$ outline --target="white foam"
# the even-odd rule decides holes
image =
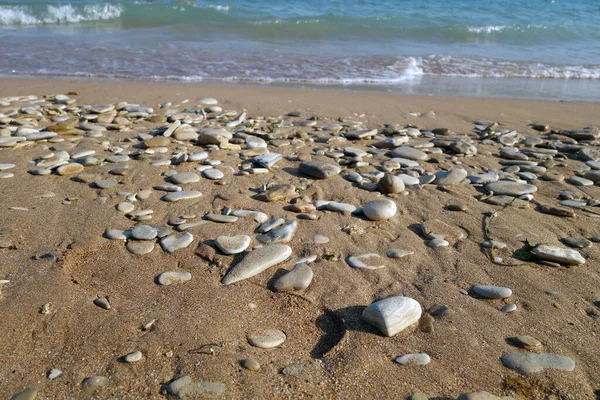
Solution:
[[[82,8],[73,6],[72,4],[64,4],[62,5],[48,5],[41,15],[35,15],[31,7],[19,6],[0,6],[0,25],[6,26],[15,25],[57,24],[66,23],[79,23],[91,21],[98,21],[109,20],[119,18],[123,10],[122,6],[115,4],[92,4],[86,5]]]

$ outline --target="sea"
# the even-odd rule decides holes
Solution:
[[[86,0],[55,1],[39,0],[0,0],[0,76],[225,83],[310,88],[330,88],[355,91],[365,90],[427,95],[526,98],[573,101],[600,101],[600,0],[270,0],[168,0],[108,1]]]

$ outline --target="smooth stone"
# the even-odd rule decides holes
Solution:
[[[512,295],[512,290],[508,288],[496,286],[490,286],[480,285],[478,286],[473,286],[473,291],[479,295],[486,298],[491,299],[501,299],[509,297]]]
[[[248,336],[248,341],[250,345],[260,348],[265,349],[269,349],[274,348],[281,345],[286,339],[285,333],[280,330],[269,330]]]
[[[98,298],[93,301],[93,303],[97,306],[106,310],[110,310],[111,308],[109,301],[104,297],[100,298]]]
[[[387,199],[378,199],[380,200],[375,200],[368,203],[363,207],[363,212],[365,216],[371,220],[375,221],[386,220],[391,218],[395,216],[397,209],[396,203],[394,201]]]
[[[216,169],[212,168],[211,169],[207,169],[202,172],[202,175],[206,178],[212,180],[219,180],[223,178],[224,177],[224,173]]]
[[[121,202],[116,205],[116,209],[121,212],[128,213],[134,210],[135,208],[136,207],[132,204],[128,202]]]
[[[174,175],[170,176],[170,180],[176,184],[186,184],[198,182],[200,181],[200,176],[193,172],[184,172],[182,173],[178,173]]]
[[[415,300],[411,298],[400,296],[394,296],[375,302],[363,310],[362,319],[380,330],[385,335],[390,337],[400,332],[418,321],[421,316],[422,310],[420,304]]]
[[[269,268],[286,260],[291,256],[292,250],[289,246],[281,244],[276,244],[255,249],[249,253],[237,264],[229,270],[222,280],[222,284],[228,285],[250,278]]]
[[[284,224],[285,220],[282,218],[275,218],[260,225],[256,230],[257,232],[261,233],[265,233],[271,231],[271,230]]]
[[[489,240],[484,242],[483,241],[482,245],[484,248],[488,248],[503,249],[507,247],[507,246],[505,243],[497,241],[491,240]]]
[[[501,312],[505,313],[509,313],[514,311],[517,309],[517,305],[513,303],[509,304],[507,304],[502,307]]]
[[[152,241],[141,241],[129,240],[126,245],[127,250],[133,254],[138,255],[142,255],[150,253],[154,249],[155,243]]]
[[[143,355],[141,351],[136,351],[128,354],[123,357],[123,360],[128,363],[131,363],[139,361],[143,358]]]
[[[189,400],[211,398],[217,398],[222,395],[226,388],[224,384],[220,382],[193,382],[191,376],[185,375],[171,382],[167,386],[167,393],[174,396],[182,400]]]
[[[458,397],[457,400],[517,400],[512,397],[504,396],[502,397],[498,397],[489,393],[490,392],[481,391],[483,392],[472,392],[463,394]]]
[[[57,369],[52,369],[48,374],[48,379],[52,380],[56,378],[61,375],[62,375],[62,371]]]
[[[327,210],[336,212],[347,213],[355,213],[359,208],[353,205],[345,203],[335,202],[331,201],[333,202],[328,202],[325,206]]]
[[[25,390],[17,393],[10,398],[10,400],[34,400],[37,396],[37,390],[33,389],[27,389]]]
[[[545,369],[555,369],[567,371],[573,371],[575,368],[575,363],[571,358],[562,356],[552,353],[544,353],[540,354],[528,352],[513,352],[515,353],[504,354],[501,358],[502,363],[509,368],[520,372],[531,373],[543,371]]]
[[[575,186],[592,186],[594,185],[594,181],[581,177],[576,176],[572,176],[567,179],[568,184],[569,183],[570,183]]]
[[[197,198],[202,196],[202,193],[198,191],[185,191],[171,192],[163,196],[162,199],[163,201],[172,202],[188,199],[192,199]]]
[[[396,357],[394,360],[394,362],[404,365],[414,365],[423,366],[429,364],[431,360],[429,355],[422,353],[416,354],[408,354]]]
[[[432,248],[447,247],[449,246],[449,242],[444,239],[440,238],[435,238],[427,242],[427,246]]]
[[[497,173],[493,172],[488,172],[481,174],[470,175],[466,178],[473,184],[484,184],[497,181],[499,180],[499,176]]]
[[[512,339],[515,344],[520,347],[524,349],[531,350],[536,350],[542,348],[542,343],[538,340],[530,336],[517,336],[513,338]]]
[[[562,217],[574,217],[575,215],[574,211],[568,208],[561,207],[549,205],[542,205],[539,210],[543,213]]]
[[[435,174],[436,178],[434,182],[436,184],[439,186],[449,186],[457,184],[463,181],[467,177],[468,173],[467,171],[461,168],[455,168],[457,169],[452,169],[448,171],[440,171]]]
[[[67,175],[71,175],[79,173],[83,171],[84,170],[84,166],[80,164],[76,163],[70,163],[59,166],[56,170],[57,173],[62,176]]]
[[[161,285],[181,284],[191,280],[192,276],[190,272],[185,271],[181,272],[173,271],[164,272],[159,275],[156,281]]]
[[[592,246],[593,244],[591,241],[585,238],[579,237],[567,237],[562,239],[562,242],[570,247],[575,248],[587,248]]]
[[[390,258],[402,258],[406,256],[414,254],[414,252],[412,251],[397,249],[388,249],[386,253],[386,256]]]
[[[370,254],[366,254],[355,256],[351,256],[347,258],[348,265],[354,268],[362,269],[366,269],[373,270],[385,268],[385,265],[381,264],[382,265],[369,265],[362,261],[363,260],[373,259],[375,258],[380,260],[381,256],[373,253],[368,253]]]
[[[560,204],[567,207],[578,208],[586,206],[588,202],[586,201],[588,200],[562,200],[561,199]]]
[[[245,359],[240,361],[240,365],[244,368],[251,371],[258,371],[260,368],[260,363],[256,360],[252,358],[247,358]]]
[[[107,189],[118,185],[120,183],[114,180],[100,180],[98,181],[93,182],[94,187],[102,189]]]
[[[316,235],[312,237],[312,243],[319,244],[324,244],[329,242],[330,241],[329,237],[328,237],[324,235]]]
[[[251,238],[246,235],[238,235],[234,236],[220,236],[215,239],[215,244],[224,254],[231,255],[240,253],[244,251],[249,246],[251,242]]]
[[[160,244],[163,250],[168,253],[172,253],[178,250],[188,247],[194,240],[193,235],[187,232],[180,237],[173,235],[168,235],[164,237],[160,240]]]
[[[299,263],[294,266],[291,270],[278,278],[273,284],[273,289],[278,292],[299,291],[308,288],[313,278],[313,271],[307,264]]]
[[[293,221],[288,221],[281,226],[271,230],[268,233],[258,236],[257,239],[260,243],[267,244],[286,243],[292,240],[298,226],[298,222],[295,220],[291,220]]]
[[[148,225],[138,225],[131,231],[131,235],[134,239],[141,240],[151,240],[157,237],[158,231],[152,227]]]
[[[390,174],[385,174],[384,177],[379,180],[377,184],[377,188],[381,193],[386,194],[395,193],[399,193],[405,190],[405,186],[404,181],[398,177],[394,175]]]
[[[0,171],[5,171],[3,170],[11,169],[15,167],[15,164],[7,163],[1,163],[0,166]]]
[[[529,202],[518,198],[506,195],[497,195],[489,198],[484,201],[489,204],[502,206],[506,206],[510,204],[512,207],[523,208],[529,208],[530,206]]]
[[[491,182],[485,185],[485,189],[492,192],[497,195],[520,196],[524,194],[528,194],[537,192],[538,188],[534,185],[510,181],[498,181],[496,182]]]
[[[166,185],[158,185],[153,187],[153,189],[161,191],[170,192],[177,192],[182,191],[182,188],[180,186],[172,185],[164,184]]]
[[[417,161],[424,161],[428,159],[428,155],[420,150],[411,147],[404,146],[395,148],[392,152],[393,157],[397,157]]]
[[[338,166],[319,161],[305,161],[300,164],[299,171],[304,174],[314,178],[321,179],[325,179],[337,175],[341,172],[341,168]]]
[[[212,214],[206,214],[204,217],[205,219],[213,222],[224,223],[235,223],[238,219],[238,217],[232,215]]]
[[[545,245],[538,245],[531,251],[535,256],[540,259],[559,263],[569,265],[580,265],[585,263],[585,259],[578,251],[571,249],[566,249],[553,246]]]
[[[250,210],[235,210],[230,214],[232,215],[240,217],[248,217],[248,216],[253,218],[255,222],[260,223],[265,223],[268,219],[268,215],[262,212]]]
[[[416,186],[420,184],[420,180],[418,178],[405,174],[397,174],[399,175],[395,175],[402,180],[404,182],[405,186]]]
[[[295,186],[290,184],[283,184],[277,185],[271,187],[267,190],[263,192],[256,195],[256,199],[268,202],[289,200],[297,195]]]
[[[261,167],[268,168],[272,167],[274,165],[284,157],[280,154],[276,153],[267,153],[254,157],[252,160],[253,163]]]
[[[86,392],[90,391],[94,391],[103,387],[107,385],[108,383],[108,378],[103,376],[91,376],[84,379],[81,384],[81,389]]]

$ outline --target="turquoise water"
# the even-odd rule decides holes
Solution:
[[[596,0],[567,1],[563,0],[450,0],[408,1],[404,0],[264,1],[240,0],[218,1],[119,1],[103,2],[78,0],[66,2],[28,0],[0,1],[0,52],[10,57],[0,57],[0,75],[100,77],[134,79],[173,79],[187,81],[214,81],[363,88],[409,93],[546,98],[553,99],[600,100],[600,2]]]

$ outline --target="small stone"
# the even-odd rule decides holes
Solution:
[[[486,298],[491,299],[501,299],[509,297],[512,295],[512,290],[508,288],[496,286],[473,286],[473,291],[479,295]]]
[[[341,168],[338,166],[319,161],[306,161],[301,163],[299,168],[300,172],[311,177],[319,179],[325,179],[337,175],[341,172]]]
[[[276,347],[281,345],[286,339],[285,333],[279,330],[269,330],[257,334],[249,335],[248,337],[248,341],[250,345],[264,349],[268,349]]]
[[[306,264],[301,263],[295,265],[291,270],[280,277],[273,283],[274,290],[279,292],[298,291],[308,288],[313,278],[313,270]]]
[[[434,182],[436,184],[439,186],[448,186],[455,185],[461,182],[467,178],[468,172],[461,168],[455,168],[457,169],[452,169],[448,171],[442,171],[435,174],[436,178]]]
[[[503,355],[501,358],[502,363],[509,368],[520,372],[531,373],[543,371],[545,369],[557,369],[567,371],[573,371],[575,367],[575,363],[572,359],[552,353],[545,353],[539,354],[527,352],[516,352]]]
[[[34,400],[37,396],[37,390],[31,389],[27,389],[25,390],[20,392],[12,396],[10,400]]]
[[[505,396],[501,397],[498,397],[493,395],[488,392],[471,392],[469,393],[463,394],[459,396],[457,400],[516,400],[512,397]]]
[[[329,242],[329,237],[322,235],[316,235],[312,237],[312,243],[319,244],[325,244]]]
[[[565,249],[553,246],[545,245],[538,245],[531,251],[535,256],[540,259],[559,263],[569,265],[580,265],[585,263],[585,259],[578,251],[570,249]]]
[[[297,195],[295,186],[288,184],[284,184],[280,185],[276,185],[270,188],[266,191],[255,196],[257,200],[269,202],[278,201],[285,201],[291,199]]]
[[[57,369],[53,369],[47,374],[48,379],[52,380],[56,378],[61,375],[62,375],[62,371]]]
[[[106,310],[110,310],[111,308],[109,301],[104,297],[100,298],[98,298],[93,301],[95,305]]]
[[[444,239],[440,238],[435,238],[427,242],[427,246],[432,248],[447,247],[449,246],[449,242]]]
[[[126,245],[127,250],[133,254],[138,255],[142,255],[150,253],[154,248],[156,244],[152,241],[141,241],[129,240]]]
[[[62,165],[56,169],[56,172],[60,175],[71,175],[79,173],[83,171],[84,170],[84,166],[80,164],[76,163],[70,163]]]
[[[212,214],[206,214],[204,218],[207,220],[220,223],[233,223],[237,221],[238,219],[239,218],[233,215]]]
[[[151,240],[157,237],[158,231],[152,227],[148,225],[138,225],[131,231],[131,235],[134,239],[141,240]]]
[[[276,164],[276,163],[282,159],[282,155],[277,153],[267,153],[258,156],[252,159],[253,163],[259,166],[260,167],[269,168]]]
[[[139,361],[143,358],[143,355],[141,351],[135,351],[124,356],[123,358],[124,362],[129,363],[131,363]]]
[[[163,250],[168,253],[172,253],[178,250],[188,247],[194,240],[193,235],[187,232],[180,237],[173,235],[168,235],[164,237],[160,240],[160,244]]]
[[[115,186],[119,184],[120,183],[114,180],[99,180],[92,183],[95,188],[103,189],[107,189]]]
[[[194,199],[202,196],[202,193],[198,191],[183,191],[171,192],[162,197],[162,200],[168,202],[173,202],[188,199]]]
[[[366,254],[355,256],[348,257],[347,260],[348,265],[354,268],[363,269],[367,269],[372,270],[385,268],[385,265],[381,264],[382,265],[369,265],[362,261],[375,258],[380,260],[381,256],[380,255],[372,253],[369,254]]]
[[[173,183],[178,184],[186,184],[198,182],[200,181],[200,178],[196,173],[192,172],[184,172],[182,173],[178,173],[174,175],[171,176],[170,179]]]
[[[424,161],[428,159],[428,155],[420,150],[411,147],[403,146],[395,148],[392,152],[392,157],[398,157],[410,160],[419,161]]]
[[[408,366],[412,365],[423,366],[429,364],[431,360],[429,355],[422,353],[417,354],[408,354],[396,357],[394,360],[394,362],[404,365],[408,365]]]
[[[509,304],[507,304],[502,307],[501,312],[505,313],[509,313],[514,311],[517,309],[517,305],[513,303]]]
[[[394,201],[387,199],[381,199],[379,200],[375,200],[368,203],[364,206],[363,211],[366,217],[374,221],[386,220],[391,218],[395,216],[397,209],[396,203]]]
[[[567,183],[568,182],[575,186],[592,186],[594,185],[594,181],[581,177],[576,176],[572,176],[567,179]]]
[[[215,244],[224,254],[231,255],[240,253],[244,251],[250,245],[251,239],[248,235],[237,235],[235,236],[220,236],[215,239]]]
[[[266,244],[285,243],[291,241],[297,229],[298,225],[298,221],[292,220],[294,221],[288,221],[281,226],[271,230],[267,233],[263,235],[258,236],[257,239],[260,243]]]
[[[394,296],[375,302],[363,310],[362,317],[363,320],[379,329],[385,336],[393,336],[419,320],[422,312],[420,304],[415,300],[411,298],[400,296]]]
[[[81,384],[81,389],[87,392],[91,392],[101,388],[108,384],[108,378],[101,376],[91,376],[84,379]]]
[[[213,168],[209,169],[207,169],[202,172],[203,176],[208,179],[213,180],[219,180],[223,178],[224,176],[223,172]]]
[[[260,368],[260,363],[256,360],[252,358],[248,358],[240,361],[240,365],[244,368],[251,371],[258,371]]]
[[[190,272],[185,271],[181,272],[169,271],[171,272],[164,272],[159,275],[157,279],[158,283],[165,286],[167,285],[178,284],[184,283],[191,280],[192,276]]]
[[[128,213],[134,210],[135,208],[136,207],[132,204],[128,202],[121,202],[117,204],[116,209],[121,212]]]
[[[292,250],[289,246],[281,244],[276,244],[255,249],[249,253],[236,265],[231,268],[222,280],[223,285],[229,285],[249,278],[287,259],[291,256]]]
[[[526,194],[535,193],[538,189],[535,185],[527,184],[511,181],[499,181],[495,182],[492,182],[485,185],[485,189],[492,192],[496,195],[505,195],[517,197]]]
[[[530,336],[515,336],[517,337],[512,338],[513,342],[518,346],[524,349],[529,350],[538,350],[542,348],[542,343],[538,340]]]
[[[591,247],[593,244],[591,241],[585,238],[579,237],[567,237],[562,239],[561,239],[563,243],[573,248],[580,248],[578,249]]]
[[[377,188],[380,192],[384,194],[388,194],[399,193],[405,190],[405,186],[404,181],[398,177],[394,175],[390,174],[385,174],[383,178],[379,180],[378,185],[377,183]]]

